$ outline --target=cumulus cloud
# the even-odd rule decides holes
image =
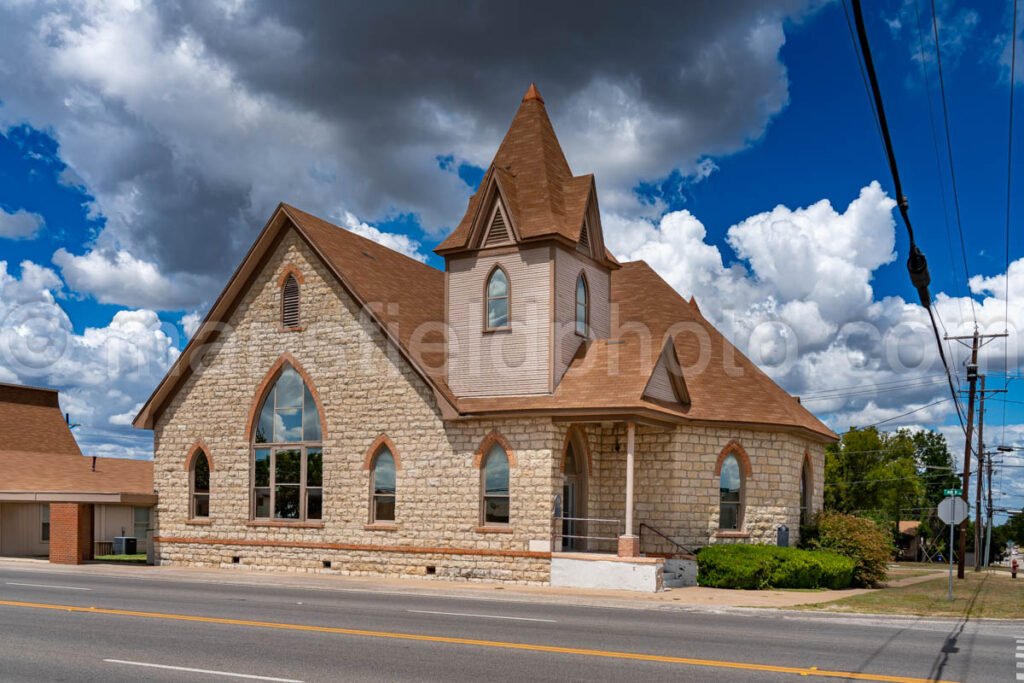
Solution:
[[[84,451],[90,454],[144,456],[152,451],[150,438],[127,426],[127,415],[146,398],[177,356],[181,341],[174,326],[165,324],[151,310],[120,310],[104,327],[88,327],[78,334],[57,299],[62,293],[61,280],[54,271],[28,261],[20,264],[20,278],[9,271],[7,262],[0,261],[0,381],[60,387],[62,406],[82,426],[75,433]]]
[[[180,310],[199,302],[211,299],[217,290],[215,278],[184,273],[169,277],[161,274],[154,263],[143,261],[124,251],[110,251],[92,250],[83,255],[73,255],[61,247],[53,254],[53,262],[61,269],[61,273],[69,286],[75,291],[92,295],[101,303],[165,310]]]
[[[732,253],[727,256],[707,239],[705,226],[687,210],[668,213],[656,222],[608,214],[604,221],[607,243],[622,260],[644,259],[684,296],[696,296],[704,315],[791,393],[802,395],[806,405],[837,429],[886,421],[887,426],[943,422],[954,410],[948,391],[925,309],[899,297],[876,298],[871,282],[876,270],[895,259],[894,201],[873,181],[841,212],[824,200],[803,208],[778,207],[746,219],[729,228],[726,241]],[[987,345],[979,358],[983,371],[998,372],[1024,364],[1017,331],[1024,327],[1024,258],[1012,263],[1007,273],[971,278],[972,301],[936,293],[935,306],[950,334],[971,333],[976,315],[982,331],[1010,331],[1011,337]],[[963,350],[949,347],[952,367],[959,368],[964,358]]]
[[[420,243],[404,234],[382,231],[375,227],[362,222],[351,212],[346,212],[340,224],[347,229],[357,234],[398,252],[422,262],[426,262],[426,255],[420,251]]]
[[[44,224],[44,218],[38,214],[21,210],[11,213],[0,207],[0,238],[15,239],[30,239],[36,236]]]
[[[656,212],[659,207],[640,204],[631,191],[638,179],[657,179],[675,171],[700,178],[713,170],[706,156],[738,150],[757,137],[788,101],[788,79],[779,58],[786,22],[807,16],[820,4],[811,0],[663,3],[639,13],[622,3],[594,2],[582,13],[569,4],[476,2],[465,12],[438,12],[431,4],[243,3],[152,3],[71,0],[50,4],[12,3],[0,9],[6,30],[0,46],[0,130],[23,122],[53,133],[72,178],[93,196],[92,213],[107,220],[94,245],[100,256],[76,267],[122,268],[120,253],[172,280],[220,275],[231,270],[278,201],[285,200],[321,215],[355,214],[372,226],[399,214],[414,213],[434,238],[460,219],[471,190],[453,170],[439,167],[438,155],[481,166],[490,160],[529,81],[538,80],[567,151],[582,172],[596,171],[605,208]],[[134,306],[167,305],[157,294],[136,301],[109,282],[97,289],[100,297]],[[586,36],[587,40],[553,40],[550,36]]]

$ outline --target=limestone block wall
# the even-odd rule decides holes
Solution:
[[[158,556],[161,564],[231,565],[274,570],[434,575],[454,579],[547,582],[549,574],[550,512],[554,470],[551,462],[562,447],[558,430],[549,420],[531,419],[443,423],[429,387],[387,342],[298,235],[290,230],[254,281],[218,337],[209,346],[202,365],[186,381],[155,424],[154,478],[158,495]],[[250,444],[245,433],[267,373],[285,352],[291,355],[311,381],[325,419],[323,522],[302,525],[250,521]],[[474,468],[474,454],[489,432],[498,431],[509,443],[515,459],[510,478],[511,525],[501,533],[479,530],[480,469]],[[395,525],[386,529],[369,525],[370,475],[364,466],[368,448],[382,432],[394,442],[398,463]],[[203,521],[189,521],[187,454],[201,442],[211,462],[210,518]],[[279,278],[289,266],[301,272],[301,331],[281,330]]]
[[[823,502],[824,446],[788,433],[721,428],[680,426],[670,432],[639,426],[637,430],[635,458],[635,522],[651,524],[685,546],[696,548],[719,542],[775,543],[777,526],[787,524],[792,545],[798,540],[800,511],[800,482],[805,452],[811,457],[813,481],[812,511],[820,510]],[[623,424],[612,427],[588,426],[587,433],[592,453],[593,470],[589,483],[589,516],[625,519],[626,430]],[[750,458],[751,474],[745,480],[745,511],[743,528],[737,533],[719,532],[719,479],[714,472],[722,449],[733,440],[741,444]],[[672,546],[645,537],[643,550],[649,552],[669,552]]]

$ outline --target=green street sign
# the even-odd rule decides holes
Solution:
[[[944,496],[962,496],[962,489],[957,488],[955,489],[944,489]]]

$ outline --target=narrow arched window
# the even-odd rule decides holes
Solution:
[[[509,493],[509,461],[508,456],[501,444],[494,444],[487,453],[482,469],[482,496],[481,507],[483,524],[488,526],[509,524],[510,516]]]
[[[813,486],[809,461],[805,459],[802,469],[800,483],[800,521],[801,525],[805,525],[809,524],[812,507],[812,498]]]
[[[735,455],[729,455],[722,462],[720,473],[720,505],[719,528],[725,530],[739,530],[742,524],[743,504],[743,483],[741,470],[739,462]]]
[[[575,328],[576,334],[583,336],[587,336],[589,324],[589,295],[587,283],[585,275],[582,272],[577,279],[575,299]]]
[[[289,274],[285,279],[281,289],[282,296],[281,321],[282,327],[287,328],[297,328],[300,324],[300,296],[299,283],[293,274]]]
[[[486,330],[493,330],[507,329],[510,325],[510,285],[507,273],[499,265],[491,272],[486,285]]]
[[[322,516],[323,482],[323,465],[322,432],[319,409],[310,389],[296,369],[285,363],[264,399],[258,414],[253,446],[252,489],[252,517],[256,519],[303,520],[320,520]]]
[[[396,495],[396,464],[392,453],[386,446],[382,446],[375,455],[372,468],[371,484],[372,490],[371,523],[393,523],[395,519]]]
[[[201,450],[194,454],[190,470],[190,496],[189,519],[205,519],[209,517],[210,492],[210,469],[208,456]]]

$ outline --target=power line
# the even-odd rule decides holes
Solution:
[[[938,24],[935,0],[931,0],[932,16],[932,21],[935,43],[936,61],[939,80],[948,158],[956,219],[966,279],[969,283],[970,278],[965,241],[962,225],[952,148],[947,100],[945,92]],[[977,320],[973,297],[970,297],[973,321],[977,327]]]
[[[961,426],[966,434],[966,426],[959,405],[957,392],[953,385],[952,375],[932,308],[929,289],[930,277],[925,256],[916,245],[912,226],[909,216],[909,204],[903,192],[892,142],[884,109],[880,88],[872,59],[860,0],[851,0],[853,8],[857,31],[865,68],[870,84],[880,127],[897,197],[897,203],[909,236],[909,254],[907,265],[911,281],[917,290],[923,306],[928,312],[935,339]]]
[[[942,204],[944,224],[951,267],[951,271],[958,294],[963,295],[967,288],[961,285],[956,267],[945,187],[939,152],[938,137],[933,109],[933,97],[925,64],[924,39],[921,27],[922,19],[918,0],[914,0],[914,5],[916,16],[915,28],[918,36],[921,73],[926,94],[935,165],[940,188],[940,199]],[[957,295],[957,303],[961,321],[964,317],[963,312],[962,296]],[[943,332],[949,334],[943,323]],[[939,317],[940,323],[942,323],[941,315]]]
[[[904,413],[871,424],[853,427],[846,432],[841,433],[841,435],[856,430],[861,430],[866,429],[890,422],[910,415],[947,401],[952,400],[949,398],[944,398]]]
[[[1007,189],[1005,231],[1005,259],[1004,328],[1008,333],[1009,287],[1010,242],[1011,207],[1012,203],[1012,169],[1013,147],[1014,101],[1017,31],[1018,0],[1013,0],[1012,30],[1010,35],[1011,47],[1011,55],[1009,95],[1008,153],[1007,158]],[[1009,346],[1008,338],[1004,348],[1004,368],[1007,373],[1007,377],[1004,381],[1004,389],[1008,390],[1009,382]],[[1006,418],[1006,403],[1003,403],[1003,437],[1005,440]]]

